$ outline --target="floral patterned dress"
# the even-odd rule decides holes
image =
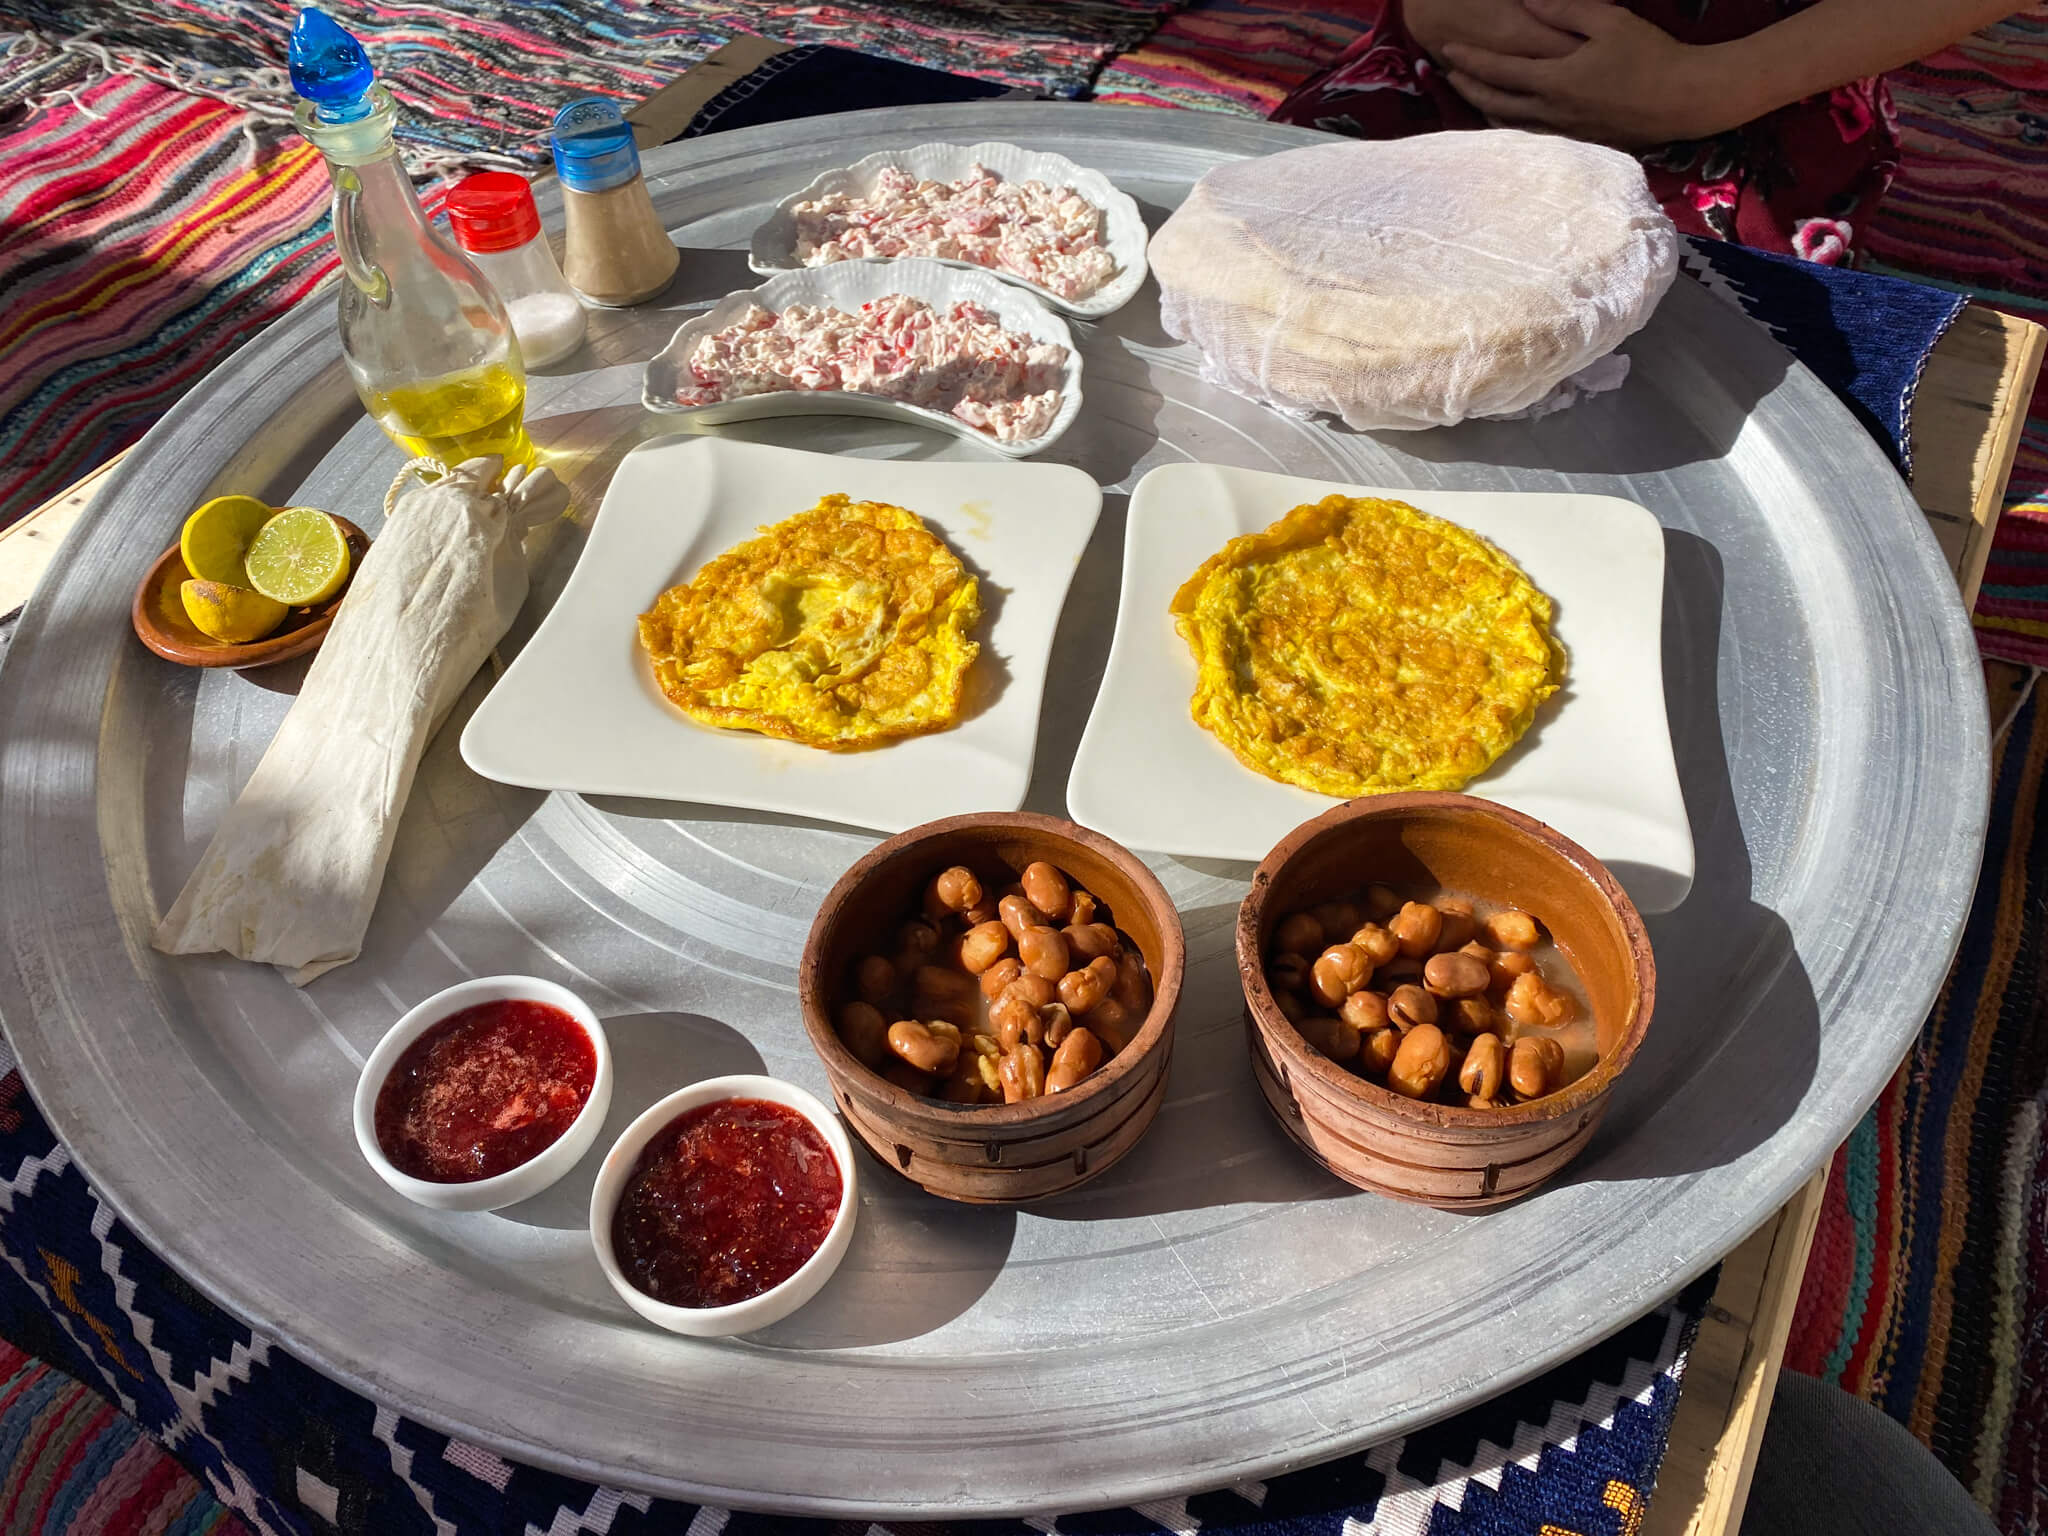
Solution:
[[[1829,264],[1844,264],[1897,168],[1898,141],[1891,100],[1882,78],[1871,78],[1786,106],[1742,127],[1708,140],[1667,144],[1641,154],[1652,190],[1681,230]],[[1275,119],[1357,137],[1383,139],[1443,129],[1485,128],[1484,116],[1462,98],[1406,31],[1401,0],[1389,0],[1380,18],[1328,71],[1298,87],[1272,115]],[[1748,35],[1803,7],[1809,0],[1622,0],[1629,8],[1687,44],[1713,44]]]

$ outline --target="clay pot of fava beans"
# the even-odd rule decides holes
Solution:
[[[1253,1075],[1281,1127],[1317,1162],[1360,1189],[1447,1209],[1476,1210],[1520,1198],[1554,1175],[1585,1147],[1649,1027],[1655,998],[1655,961],[1640,915],[1609,871],[1586,851],[1535,819],[1487,801],[1450,793],[1405,793],[1355,799],[1301,826],[1275,847],[1258,868],[1239,915],[1236,942]],[[1598,1052],[1595,1066],[1560,1091],[1526,1103],[1484,1108],[1408,1099],[1340,1065],[1316,1050],[1281,1012],[1265,973],[1278,923],[1321,902],[1348,900],[1367,883],[1482,898],[1537,915],[1581,984],[1591,1012]]]
[[[885,841],[853,865],[827,895],[814,922],[799,968],[799,993],[805,1027],[831,1082],[832,1098],[854,1136],[886,1166],[938,1196],[969,1203],[1014,1204],[1064,1192],[1101,1175],[1139,1141],[1163,1102],[1184,967],[1184,936],[1172,901],[1153,873],[1124,847],[1068,821],[1027,813],[985,813],[934,821]],[[965,866],[992,896],[1016,882],[1029,865],[1049,863],[1102,904],[1113,927],[1141,954],[1150,978],[1152,1002],[1121,1049],[1072,1087],[1012,1103],[960,1104],[908,1091],[861,1063],[834,1026],[854,992],[856,969],[864,957],[886,953],[941,871]]]

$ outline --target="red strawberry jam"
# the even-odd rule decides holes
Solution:
[[[819,1131],[803,1115],[783,1105],[752,1099],[732,1099],[705,1105],[682,1114],[647,1145],[626,1183],[613,1222],[613,1245],[619,1265],[634,1287],[662,1302],[682,1307],[717,1307],[753,1298],[786,1280],[823,1245],[843,1195],[841,1170]]]
[[[437,1023],[405,1050],[381,1087],[374,1110],[378,1146],[395,1167],[414,1178],[437,1183],[471,1182],[504,1173],[532,1159],[561,1137],[580,1114],[593,1089],[598,1064],[591,1036],[566,1012],[544,1003],[522,1000],[498,1000],[469,1007]]]

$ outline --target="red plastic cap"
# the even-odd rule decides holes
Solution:
[[[486,172],[469,176],[453,186],[444,203],[455,238],[465,250],[484,254],[518,248],[541,233],[541,224],[527,179],[512,172]]]

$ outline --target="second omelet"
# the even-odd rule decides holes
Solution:
[[[958,719],[965,678],[981,647],[970,637],[982,615],[977,580],[917,515],[901,508],[835,494],[716,556],[691,581],[664,592],[639,620],[639,635],[663,692],[686,714],[704,725],[750,730],[831,750],[851,750],[949,727]]]
[[[1332,796],[1460,788],[1508,751],[1563,680],[1566,653],[1551,635],[1552,603],[1509,557],[1479,536],[1400,501],[1334,496],[1295,508],[1264,531],[1232,539],[1181,587],[1171,605],[1176,627],[1192,651],[1198,671],[1192,717],[1255,772]]]

